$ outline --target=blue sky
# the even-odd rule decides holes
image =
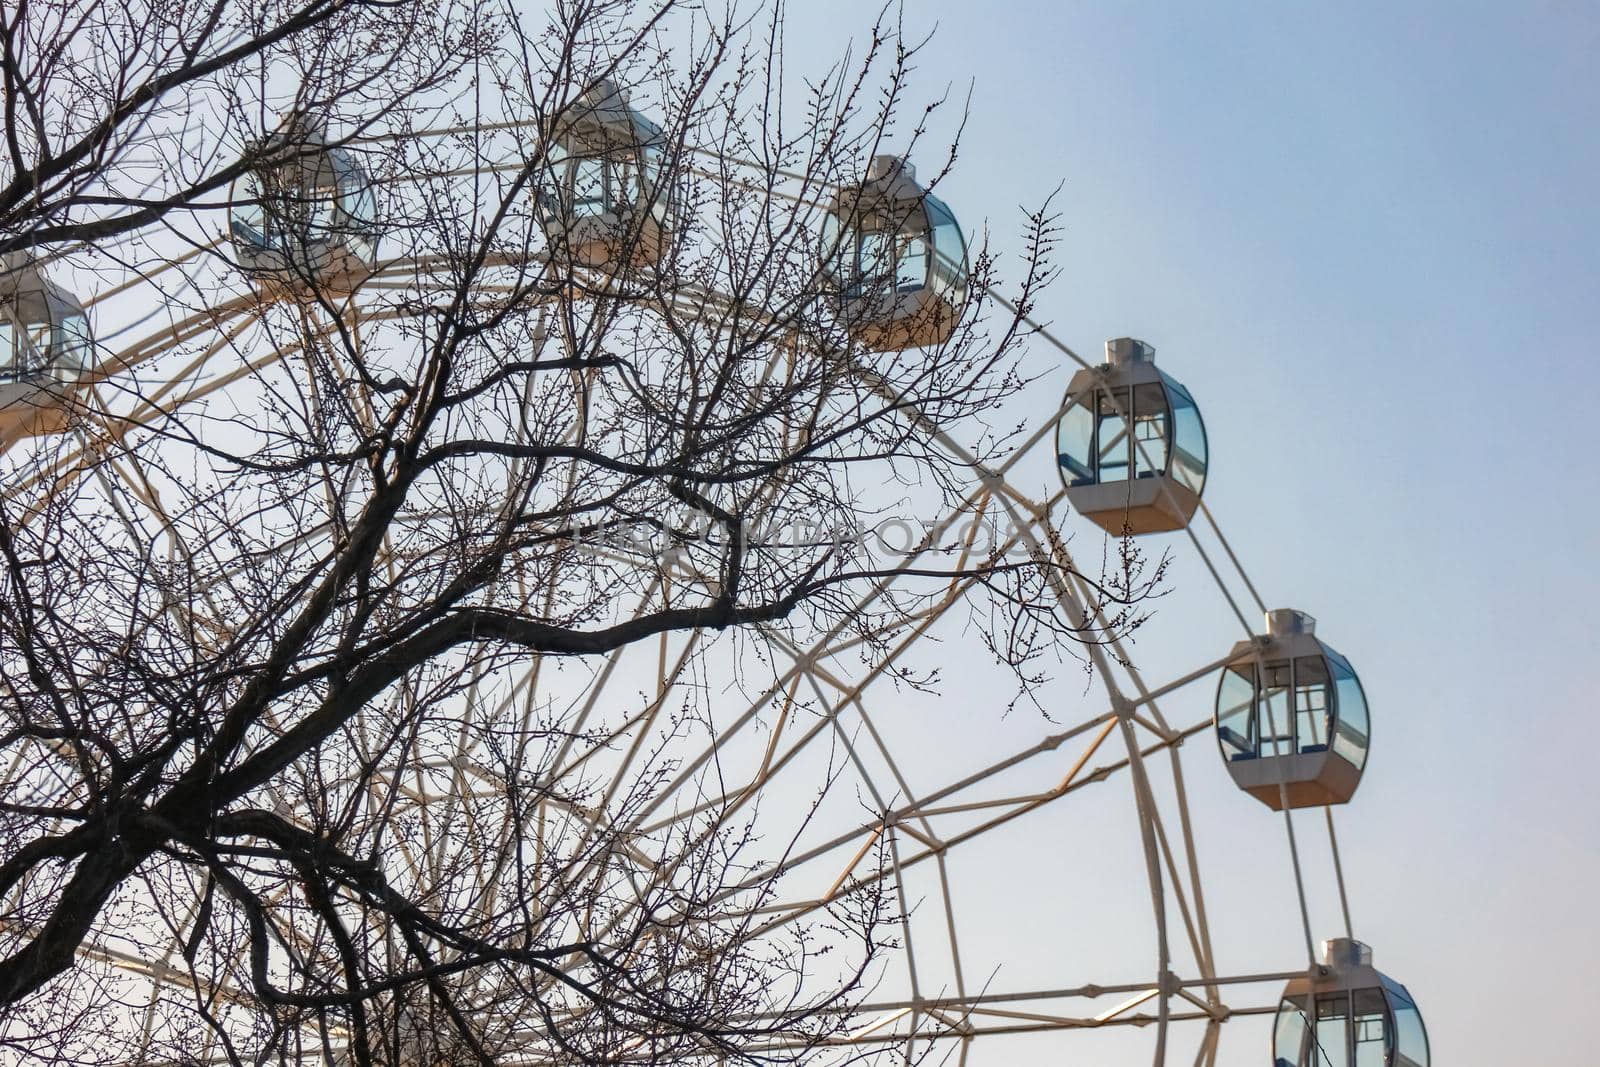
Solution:
[[[1356,662],[1374,705],[1375,757],[1360,794],[1339,816],[1359,935],[1374,944],[1380,966],[1411,986],[1431,1024],[1437,1062],[1453,1066],[1592,1063],[1592,1040],[1584,1034],[1600,941],[1591,900],[1600,882],[1600,822],[1592,766],[1600,745],[1594,680],[1600,497],[1596,466],[1600,257],[1600,169],[1599,4],[967,3],[911,0],[906,25],[939,32],[921,59],[916,92],[973,91],[959,165],[940,193],[970,226],[987,218],[1002,250],[1014,239],[1019,212],[1061,184],[1062,276],[1040,309],[1067,341],[1092,354],[1104,338],[1132,333],[1157,345],[1164,368],[1191,387],[1206,416],[1214,463],[1207,497],[1268,600],[1318,615],[1321,634]],[[1150,663],[1193,666],[1215,656],[1217,602],[1198,563],[1176,541],[1173,591],[1137,652]],[[1198,819],[1231,829],[1203,834],[1207,877],[1249,893],[1243,840],[1282,851],[1281,825],[1253,803],[1205,780],[1194,786]],[[821,65],[871,16],[862,6],[831,1],[794,5],[787,48],[792,68]],[[1071,1043],[1048,1038],[973,1064],[1076,1063]],[[1224,1064],[1268,1063],[1258,1030],[1226,1041]],[[1242,932],[1254,905],[1222,902],[1218,924]],[[1225,777],[1198,747],[1189,756],[1192,778]],[[1260,890],[1276,912],[1294,907],[1281,880]],[[1039,409],[1058,400],[1067,367]]]

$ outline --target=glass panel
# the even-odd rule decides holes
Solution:
[[[371,189],[352,156],[346,152],[332,151],[330,155],[330,163],[334,174],[337,206],[345,216],[344,223],[346,227],[358,226],[363,222],[370,222],[372,213],[363,209],[363,195]]]
[[[12,379],[24,369],[18,365],[17,341],[18,334],[9,316],[0,315],[0,379]]]
[[[1302,1067],[1306,1060],[1309,1025],[1303,998],[1286,998],[1281,1004],[1276,1020],[1273,1046],[1275,1059],[1273,1067]]]
[[[664,226],[669,224],[673,189],[670,182],[663,180],[661,149],[652,145],[645,145],[640,154],[640,171],[641,195],[649,199],[651,214]]]
[[[1068,486],[1080,486],[1094,484],[1094,474],[1092,466],[1092,443],[1095,420],[1088,407],[1079,400],[1067,410],[1058,423],[1057,434],[1058,459],[1066,474]]]
[[[632,153],[615,153],[609,165],[608,181],[609,196],[614,208],[633,211],[642,200],[635,164]]]
[[[573,214],[578,215],[602,214],[605,210],[605,169],[601,160],[593,157],[582,157],[573,161],[572,182]]]
[[[1166,472],[1169,426],[1165,393],[1157,382],[1134,388],[1132,415],[1134,419],[1135,433],[1134,463],[1137,477],[1153,477]]]
[[[268,175],[263,178],[261,188],[263,231],[267,248],[277,250],[288,248],[290,236],[294,229],[294,220],[299,217],[299,197],[291,187],[286,185],[282,175]]]
[[[87,318],[81,314],[68,314],[62,318],[58,328],[56,342],[57,351],[56,362],[62,366],[76,369],[88,366],[91,358],[92,339]]]
[[[838,216],[830,212],[825,215],[822,222],[821,233],[820,253],[822,268],[825,274],[840,282],[848,275],[846,259],[846,250],[853,247],[854,237],[844,231]]]
[[[334,180],[334,171],[331,163],[313,184],[303,167],[283,167],[240,183],[239,189],[245,202],[234,205],[232,224],[235,237],[264,251],[301,250],[308,244],[340,237],[339,189]]]
[[[1331,689],[1327,665],[1321,656],[1303,656],[1295,660],[1295,680],[1294,705],[1296,721],[1296,751],[1303,753],[1327,752],[1331,697]]]
[[[1383,984],[1393,1011],[1394,1042],[1396,1054],[1393,1067],[1429,1067],[1430,1053],[1424,1022],[1416,1006],[1405,989],[1386,978]]]
[[[1316,1017],[1312,1055],[1309,1061],[1315,1067],[1350,1067],[1348,1042],[1349,1004],[1347,993],[1322,994],[1316,998]]]
[[[965,240],[958,224],[946,205],[931,195],[924,198],[924,204],[932,239],[933,263],[935,268],[932,278],[945,289],[945,296],[954,303],[964,300],[967,276],[967,261]]]
[[[1332,750],[1349,761],[1358,769],[1362,768],[1370,746],[1370,732],[1369,713],[1360,682],[1350,665],[1342,656],[1329,649],[1328,657],[1333,669],[1336,697],[1335,713],[1337,717]]]
[[[338,203],[344,217],[341,221],[341,228],[350,237],[365,237],[374,231],[377,216],[376,197],[373,187],[359,172],[351,172],[340,179]]]
[[[1258,730],[1260,734],[1258,752],[1263,757],[1293,755],[1293,722],[1290,712],[1291,660],[1282,660],[1260,664],[1260,685]]]
[[[373,262],[377,252],[375,223],[378,216],[378,199],[366,174],[349,153],[336,150],[329,155],[335,184],[328,195],[325,227],[316,237],[337,242],[364,262]]]
[[[535,205],[542,220],[547,224],[561,218],[565,178],[569,171],[566,164],[569,154],[566,144],[554,140],[545,147],[545,167],[534,190]]]
[[[376,261],[376,243],[374,239],[352,227],[347,226],[343,241],[345,247],[348,251],[359,259],[370,264]]]
[[[286,248],[291,227],[290,220],[296,217],[296,197],[292,196],[281,175],[266,175],[262,183],[263,229],[268,248],[279,249]]]
[[[25,370],[31,372],[45,369],[52,362],[53,350],[50,324],[46,322],[28,322],[22,324],[23,353],[20,362]]]
[[[1173,439],[1174,450],[1170,473],[1186,486],[1198,494],[1203,490],[1207,461],[1207,443],[1203,423],[1193,399],[1184,387],[1172,379],[1164,377],[1174,426]]]
[[[243,176],[236,181],[231,196],[230,226],[236,239],[253,247],[262,248],[268,247],[265,231],[265,214],[261,199],[261,183],[254,173]]]
[[[1388,1067],[1392,1040],[1387,1023],[1387,1015],[1384,997],[1378,989],[1360,989],[1352,993],[1353,1007],[1352,1031],[1354,1067]]]
[[[1125,414],[1130,408],[1132,397],[1127,389],[1101,391],[1097,396],[1096,452],[1097,456],[1097,481],[1104,482],[1128,480],[1133,449]]]
[[[642,150],[641,156],[642,180],[645,188],[653,192],[658,183],[661,167],[661,149],[654,145],[645,145]]]
[[[883,231],[870,230],[860,232],[858,237],[855,275],[849,288],[849,296],[859,296],[881,292],[891,276],[892,266],[892,253],[891,242]]]
[[[929,278],[928,245],[924,232],[912,231],[903,231],[897,236],[895,262],[895,286],[897,292],[913,292],[926,288]]]
[[[1253,714],[1255,690],[1253,661],[1240,665],[1232,665],[1224,670],[1217,697],[1217,729],[1224,756],[1230,760],[1252,759],[1257,755],[1254,739]]]
[[[304,206],[302,231],[305,243],[312,243],[338,236],[340,228],[337,216],[337,187],[330,183],[302,187],[296,191]]]

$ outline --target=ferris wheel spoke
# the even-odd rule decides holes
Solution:
[[[1184,880],[1173,857],[1165,826],[1156,807],[1156,826],[1174,891],[1180,905],[1191,945],[1202,974],[1214,974],[1210,934],[1179,748],[1175,746],[1169,750],[1172,787],[1185,854],[1189,891],[1193,897],[1193,917],[1189,911],[1189,900],[1184,888]],[[1219,661],[1151,690],[1122,647],[1119,638],[1113,638],[1113,647],[1126,666],[1125,670],[1137,695],[1135,704],[1147,707],[1164,733],[1170,732],[1166,717],[1161,713],[1158,700],[1198,679],[1210,676],[1227,661]]]
[[[86,375],[87,384],[114,381],[117,376],[133,372],[144,364],[169,350],[198,339],[209,332],[227,336],[229,324],[248,315],[258,307],[257,297],[248,294],[225,300],[220,303],[193,313],[124,347],[120,350],[102,358]],[[187,377],[181,376],[176,381],[167,383],[169,388]],[[212,352],[208,351],[202,358],[209,358]]]
[[[645,711],[639,718],[640,724],[619,768],[614,772],[605,792],[595,807],[593,817],[585,819],[587,826],[574,851],[582,855],[596,835],[605,832],[611,823],[606,814],[629,768],[636,757],[670,692],[690,659],[694,642],[691,638],[690,647],[686,648],[673,671],[669,685],[667,678],[662,678],[663,690],[657,697],[649,702]],[[642,886],[635,880],[635,889],[642,895],[650,887],[669,880],[676,873],[677,863],[665,864],[655,861],[646,863],[645,869],[660,872]],[[587,861],[570,876],[572,880],[579,880],[589,874],[594,863],[600,861],[597,855]],[[634,873],[631,869],[628,876],[633,877]]]
[[[194,923],[203,907],[203,898],[198,895],[188,904],[182,919],[169,925],[167,946],[158,959],[151,962],[155,971],[163,973],[174,970],[173,957],[182,951],[182,939],[180,931]],[[141,1060],[146,1056],[155,1034],[154,1028],[157,1011],[160,1004],[161,985],[155,982],[150,989],[150,1000],[141,1014],[138,1055]],[[148,887],[148,874],[142,878]]]
[[[264,370],[304,347],[304,338],[268,348],[263,354],[241,360],[237,367],[211,379],[199,377],[217,354],[237,346],[247,330],[260,324],[260,297],[245,293],[198,312],[102,358],[97,366],[85,374],[84,385],[110,382],[167,352],[212,331],[219,335],[184,366],[164,376],[163,383],[147,396],[130,392],[136,404],[119,415],[104,405],[95,405],[85,413],[99,425],[106,441],[122,441],[128,433],[224,390]],[[22,494],[53,478],[50,493],[58,492],[63,476],[69,477],[105,446],[101,444],[89,449],[73,448],[18,482],[13,492]],[[368,321],[379,323],[412,317],[416,312],[406,307],[389,307],[363,313]],[[0,433],[0,454],[16,444],[16,440]],[[311,336],[324,338],[337,324],[330,322]]]
[[[640,832],[651,833],[677,822],[693,818],[713,809],[735,809],[765,786],[825,731],[833,731],[844,741],[836,719],[853,701],[849,699],[830,701],[817,685],[818,675],[809,669],[803,661],[798,661],[746,711],[747,716],[767,705],[781,687],[785,691],[785,709],[792,708],[795,690],[802,679],[809,682],[825,710],[811,727],[793,741],[783,755],[773,759],[780,736],[776,730],[767,744],[761,764],[749,782],[640,828]],[[739,726],[747,725],[750,719],[742,716]],[[874,795],[881,798],[882,794],[873,786]],[[852,754],[852,759],[860,766],[860,760]]]
[[[1191,909],[1190,888],[1185,885],[1184,876],[1174,856],[1165,826],[1158,808],[1152,808],[1153,824],[1167,874],[1167,885],[1179,909],[1180,916],[1195,961],[1202,974],[1211,975],[1211,967],[1206,941],[1202,936],[1201,916],[1197,908]],[[1192,884],[1198,893],[1198,882]]]
[[[967,1042],[973,1038],[1122,1028],[1143,1028],[1158,1022],[1158,1017],[1136,1009],[1158,997],[1158,990],[1150,989],[1131,998],[1137,1002],[1112,1015],[1068,1016],[989,1008],[974,1008],[964,1017],[941,1010],[925,1010],[916,1017],[934,1024],[915,1028],[895,1025],[916,1015],[910,1007],[888,1011],[844,1035],[823,1039],[822,1048],[867,1049],[899,1044],[912,1040],[934,1043]],[[787,1040],[780,1037],[754,1045],[749,1051],[759,1053],[799,1052],[819,1047],[815,1039],[807,1036]],[[1219,1025],[1208,1011],[1172,1011],[1169,1021],[1174,1024],[1207,1024],[1208,1030]],[[1272,1015],[1279,1009],[1274,1005],[1230,1008],[1230,1018]]]
[[[181,946],[174,944],[154,959],[108,942],[100,933],[90,932],[78,947],[77,954],[84,959],[105,965],[126,976],[147,982],[153,998],[163,990],[180,991],[241,1006],[253,1006],[259,1002],[256,995],[225,981],[207,981],[193,972],[192,965],[182,966],[172,962],[173,953]],[[17,923],[0,924],[0,929],[29,929]],[[237,955],[224,964],[221,970],[229,970],[239,961]]]
[[[1114,717],[1102,716],[1052,737],[986,769],[926,795],[920,806],[893,809],[880,818],[788,858],[789,867],[802,864],[842,847],[859,838],[881,833],[886,826],[901,824],[906,818],[956,815],[999,808],[1008,809],[999,816],[959,836],[945,839],[941,847],[948,849],[961,841],[1004,824],[1084,785],[1104,780],[1119,766],[1101,767],[1086,777],[1080,774],[1114,726]],[[1066,741],[1096,727],[1101,727],[1058,785],[1047,792],[1005,797],[933,807],[935,802],[947,799],[1033,757],[1053,751]],[[770,876],[779,872],[774,868],[752,876],[752,885],[763,875]]]
[[[893,873],[893,886],[901,917],[906,917],[901,926],[905,960],[913,1002],[921,1001],[921,985],[919,978],[913,926],[909,920],[911,909],[906,894],[899,853],[898,836],[894,828],[890,828],[887,837]],[[908,1067],[913,1059],[919,1011],[914,1005],[909,1011],[908,1035],[905,1042],[904,1055]]]
[[[1173,855],[1165,824],[1153,794],[1150,798],[1150,815],[1161,849],[1173,895],[1178,904],[1190,945],[1202,974],[1213,974],[1209,927],[1207,920],[1178,748],[1174,746],[1169,751],[1172,768],[1172,785],[1177,807],[1187,863],[1188,887]],[[1134,719],[1159,736],[1170,736],[1171,732],[1157,702],[1159,698],[1197,679],[1211,675],[1223,662],[1214,663],[1154,690],[1150,689],[1122,646],[1121,639],[1114,635],[1109,642],[1120,660],[1139,698],[1133,704],[1146,706],[1156,721],[1151,723],[1134,713]],[[1080,588],[1087,599],[1088,593],[1080,581]],[[1193,897],[1193,911],[1190,902],[1191,892]]]
[[[703,631],[692,630],[669,670],[667,650],[668,634],[660,634],[656,694],[624,729],[634,734],[633,740],[623,758],[613,773],[599,805],[603,809],[608,808],[624,785],[626,778],[651,731],[661,711],[691,665],[693,656],[699,647]],[[663,611],[671,604],[663,584]],[[590,751],[597,751],[603,746],[597,745]]]
[[[125,415],[116,416],[99,404],[87,414],[100,425],[101,441],[66,449],[63,454],[19,481],[11,492],[19,496],[30,493],[48,480],[52,481],[45,498],[58,491],[68,478],[84,469],[86,463],[103,451],[107,441],[120,441],[129,431],[142,427],[146,421],[162,412],[161,401],[178,390],[183,383],[190,382],[188,389],[174,407],[200,399],[232,384],[244,376],[237,371],[202,385],[196,378],[210,360],[235,341],[252,323],[247,319],[215,341],[189,364]],[[120,367],[124,360],[132,358],[131,353],[107,359],[102,367]],[[13,443],[0,436],[0,453],[4,453]],[[42,507],[41,502],[23,514],[32,514]],[[281,353],[273,353],[262,364],[277,359]]]
[[[978,1011],[1047,1019],[1068,1020],[1080,1025],[1125,1016],[1135,1005],[1152,1000],[1157,990],[1150,982],[1087,982],[1071,987],[1001,990],[986,989],[970,995],[944,994],[917,999],[879,1000],[823,1008],[828,1014],[881,1016],[913,1008],[955,1014]],[[1179,978],[1174,981],[1175,995],[1209,984],[1230,987],[1253,987],[1303,976],[1301,971],[1224,975],[1213,978]],[[1024,1007],[1008,1008],[1003,1005],[1042,1005],[1079,1000],[1095,1001],[1105,997],[1119,997],[1116,1006],[1087,1014],[1048,1012]],[[762,1022],[783,1017],[769,1010],[736,1017],[742,1022]],[[1218,1008],[1212,1018],[1247,1012],[1252,1008]],[[1276,1010],[1276,1006],[1254,1010]]]
[[[608,825],[605,810],[615,792],[615,785],[649,733],[649,728],[691,659],[699,635],[694,633],[672,667],[658,677],[658,693],[646,706],[610,734],[611,742],[634,732],[635,738],[621,770],[616,771],[601,802],[591,808],[562,803],[548,795],[536,806],[539,813],[551,806],[563,807],[580,818],[584,828],[581,842],[571,851],[581,855],[590,838]],[[552,786],[582,767],[587,760],[604,750],[610,742],[602,740],[572,761],[563,761],[582,725],[568,731],[546,780]],[[485,887],[492,884],[510,851],[511,841],[526,827],[507,821],[498,835],[498,855],[483,882]],[[579,715],[580,725],[602,696],[605,682],[621,658],[620,654],[610,660],[587,690],[584,709]],[[661,860],[624,845],[624,851],[630,853],[641,870],[661,870]],[[535,696],[530,684],[526,690],[526,707],[531,709]],[[584,868],[567,871],[567,879],[583,878]],[[493,797],[497,791],[493,787],[486,789],[485,797]],[[513,696],[523,686],[513,686]]]
[[[615,650],[607,655],[604,665],[586,691],[577,716],[551,761],[551,773],[545,778],[546,785],[552,785],[561,780],[567,772],[566,760],[578,737],[582,733],[600,700],[607,684],[628,650],[624,647]],[[639,610],[643,610],[659,587],[661,581],[658,576],[646,590],[639,601]]]
[[[711,810],[742,806],[762,788],[791,758],[799,753],[810,740],[827,728],[827,722],[817,722],[781,757],[774,757],[786,725],[793,720],[796,693],[803,679],[803,672],[797,665],[788,669],[755,698],[729,728],[717,736],[717,742],[724,742],[733,732],[748,727],[762,711],[782,695],[783,710],[764,749],[761,763],[747,782],[676,811],[653,822],[642,822],[658,806],[653,803],[648,810],[641,812],[629,828],[629,832],[649,836],[684,821],[696,818]],[[662,799],[687,786],[688,778],[679,778],[661,792]]]
[[[152,543],[157,539],[165,540],[169,562],[181,562],[193,573],[201,571],[196,565],[199,554],[163,503],[160,489],[137,453],[131,450],[108,458],[94,469],[95,478],[101,482],[106,501],[114,508],[132,543]],[[203,585],[198,591],[198,601],[211,610],[210,618],[197,609],[194,600],[183,602],[171,597],[164,609],[185,632],[210,636],[212,653],[220,653],[234,637],[224,623],[228,613],[219,602],[220,593],[233,591],[225,587],[232,577],[224,570],[213,565],[208,571],[223,574],[217,583]],[[133,516],[129,515],[117,495],[106,483],[106,469],[113,472],[132,498],[144,507],[157,523],[155,531],[141,530]],[[213,557],[208,562],[215,564],[221,562]]]
[[[1114,773],[1129,766],[1130,761],[1125,758],[1101,766],[1088,775],[1069,776],[1063,787],[1044,795],[1018,799],[1014,808],[994,818],[946,837],[939,848],[926,848],[901,861],[897,869],[901,872],[936,857],[1067,794],[1108,778]],[[813,913],[844,895],[872,887],[890,875],[888,871],[842,884],[831,896],[763,906],[753,910],[774,916],[759,931],[763,934]],[[859,836],[850,834],[807,852],[798,854],[789,860],[788,867],[796,867]],[[760,884],[760,874],[765,873],[769,879],[780,872],[774,869],[755,875],[723,892],[722,898],[726,899]],[[890,819],[868,825],[866,834],[886,829]],[[1171,743],[1163,742],[1144,750],[1145,755],[1153,754]],[[1095,749],[1110,734],[1106,728],[1093,742]],[[1190,735],[1206,729],[1209,723],[1201,723],[1184,733]],[[1076,766],[1081,767],[1088,761],[1081,757]],[[1117,720],[1112,719],[1107,725],[1114,728]]]
[[[158,265],[148,269],[133,269],[131,278],[106,290],[97,292],[83,302],[86,308],[93,308],[142,286],[153,285],[156,279],[170,271],[186,266],[206,254],[214,251],[222,245],[224,239],[220,237],[207,242],[197,244],[188,251],[177,256],[161,257]]]
[[[1111,673],[1111,665],[1102,648],[1091,643],[1087,650],[1112,701],[1125,742],[1143,843],[1157,937],[1157,969],[1162,981],[1159,998],[1155,1062],[1158,1067],[1164,1062],[1167,1031],[1170,1015],[1169,995],[1165,980],[1170,964],[1164,882],[1156,837],[1156,821],[1159,817],[1142,750],[1136,741],[1131,707],[1121,693]],[[1092,619],[1104,627],[1105,619],[1099,602],[1089,596],[1080,602],[1072,587],[1073,580],[1083,580],[1058,537],[1051,535],[1049,552],[1062,562],[1065,579],[1053,571],[1049,576],[1057,599],[1074,627],[1082,627]],[[1034,551],[1042,556],[1046,549],[1028,530],[1024,529]],[[1006,507],[1014,512],[1015,505],[1008,502]]]
[[[1169,751],[1179,823],[1189,887],[1193,899],[1194,922],[1189,929],[1197,965],[1203,976],[1215,976],[1215,961],[1205,900],[1182,766],[1180,748],[1174,747]],[[1209,999],[1216,1000],[1217,992],[1215,986],[1207,986],[1205,991]],[[1181,880],[1170,857],[1169,849],[1169,867],[1174,868],[1173,877],[1175,884],[1182,885]]]
[[[956,996],[967,997],[967,987],[955,915],[954,901],[946,854],[942,851],[936,856],[936,867],[944,910],[943,917],[953,972]]]
[[[939,839],[931,820],[923,811],[923,805],[903,775],[857,693],[849,699],[896,780],[898,803],[916,812],[913,817],[922,827],[921,831],[904,819],[885,824],[893,866],[895,886],[905,924],[906,954],[914,996],[920,996],[916,957],[912,943],[911,910],[905,898],[905,884],[902,876],[899,833],[908,834],[934,854],[947,943],[958,991],[965,991],[946,860],[947,844]],[[855,870],[879,837],[875,831],[864,842],[824,895],[824,899],[833,899],[855,874]],[[846,739],[847,748],[863,777],[871,784],[871,778]],[[873,787],[874,797],[883,812],[891,809],[890,802]],[[811,672],[806,673],[820,701],[827,701]],[[839,730],[837,717],[831,717],[835,730]],[[908,1043],[906,1054],[911,1057],[913,1047]]]

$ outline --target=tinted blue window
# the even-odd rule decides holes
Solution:
[[[895,270],[895,285],[898,292],[911,292],[927,287],[929,280],[929,265],[927,241],[921,233],[903,233],[896,241]]]
[[[262,186],[259,177],[252,172],[238,179],[233,188],[230,212],[230,226],[236,239],[257,248],[270,248],[271,244],[268,238],[265,208],[262,202]]]
[[[1058,459],[1064,471],[1067,484],[1071,486],[1091,484],[1094,480],[1092,449],[1094,417],[1084,402],[1078,401],[1072,404],[1059,420],[1057,428],[1057,447]]]
[[[1393,1036],[1390,1030],[1385,1000],[1380,990],[1373,988],[1355,990],[1352,995],[1353,1013],[1351,1030],[1353,1061],[1354,1067],[1391,1067],[1390,1062]]]
[[[1282,1001],[1276,1020],[1274,1038],[1274,1067],[1303,1067],[1309,1025],[1302,997]]]
[[[92,348],[92,338],[87,318],[82,313],[64,314],[58,325],[53,361],[61,365],[79,368],[87,366],[91,362]]]
[[[1331,649],[1327,649],[1328,660],[1333,669],[1336,697],[1336,724],[1333,743],[1333,751],[1347,760],[1359,769],[1363,767],[1370,748],[1370,732],[1369,713],[1363,690],[1357,676],[1346,659]]]
[[[1174,424],[1173,439],[1173,461],[1170,473],[1184,485],[1196,493],[1202,492],[1207,468],[1207,442],[1204,427],[1197,406],[1188,392],[1182,385],[1169,377],[1163,375]]]
[[[1225,668],[1219,688],[1216,719],[1219,740],[1225,759],[1234,760],[1255,758],[1256,752],[1254,718],[1255,700],[1254,663]]]
[[[1388,997],[1394,1020],[1396,1054],[1393,1067],[1429,1067],[1430,1053],[1424,1022],[1415,1004],[1403,986],[1385,977],[1384,990]]]
[[[0,314],[0,379],[8,379],[13,377],[23,369],[18,359],[19,353],[18,349],[19,333],[8,316]]]
[[[957,304],[965,298],[967,274],[967,254],[964,236],[952,213],[943,202],[930,195],[924,198],[924,207],[931,237],[935,271],[933,276],[948,300]]]
[[[1291,715],[1290,696],[1293,675],[1291,660],[1268,661],[1259,665],[1258,719],[1257,724],[1259,735],[1258,753],[1261,757],[1289,756],[1294,753],[1294,723]]]
[[[337,149],[329,149],[325,158],[315,163],[296,163],[263,172],[245,174],[234,184],[230,207],[230,229],[237,244],[259,252],[293,252],[314,245],[342,246],[370,263],[375,257],[377,244],[377,198],[375,188],[353,155]]]
[[[572,170],[572,186],[573,212],[578,215],[602,214],[606,209],[605,167],[601,159],[591,157],[575,159]]]
[[[862,231],[857,236],[855,268],[848,294],[855,296],[880,293],[885,288],[892,276],[892,243],[883,231]]]

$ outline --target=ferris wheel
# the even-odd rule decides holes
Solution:
[[[1428,1040],[1414,1000],[1354,937],[1331,808],[1355,797],[1371,743],[1370,709],[1355,668],[1302,611],[1273,607],[1259,595],[1203,498],[1210,471],[1200,404],[1141,341],[1119,337],[1092,363],[1035,323],[1037,337],[1077,365],[1057,411],[998,461],[909,405],[900,416],[966,473],[958,502],[899,540],[875,531],[896,565],[862,592],[849,613],[886,612],[891,620],[868,636],[837,623],[805,636],[767,627],[776,659],[756,682],[711,679],[741,669],[707,631],[692,628],[609,652],[574,670],[540,658],[479,669],[460,679],[459,720],[432,725],[438,746],[384,770],[389,727],[414,689],[391,691],[357,722],[350,758],[374,768],[359,788],[413,831],[393,842],[392,863],[418,885],[446,884],[493,902],[525,828],[546,848],[590,856],[589,866],[637,889],[683,879],[667,843],[691,847],[706,814],[749,820],[769,854],[711,890],[710,901],[746,942],[794,953],[801,928],[876,896],[900,916],[895,949],[866,997],[846,1002],[828,1039],[783,1030],[781,1012],[750,1019],[772,1027],[751,1053],[983,1064],[1025,1062],[1030,1041],[1214,1065],[1238,1019],[1270,1018],[1271,1047],[1250,1045],[1247,1061],[1283,1067],[1428,1067]],[[288,122],[259,151],[289,161],[246,175],[232,191],[228,231],[84,301],[67,291],[50,263],[12,256],[0,277],[0,443],[24,474],[5,490],[13,513],[33,514],[74,493],[144,510],[106,520],[158,531],[170,557],[189,559],[203,531],[164,513],[162,472],[132,446],[169,412],[261,404],[261,375],[296,376],[297,352],[337,329],[363,339],[429,309],[429,284],[447,257],[416,250],[386,258],[383,196],[358,154],[312,123]],[[902,158],[876,156],[858,186],[792,192],[820,209],[840,322],[864,350],[903,353],[943,345],[979,295],[957,217]],[[668,254],[687,207],[665,176],[660,129],[609,82],[590,91],[547,153],[547,178],[529,196],[546,257],[582,275],[601,300],[611,277],[648,273]],[[961,656],[961,612],[979,579],[929,579],[926,561],[952,551],[960,566],[1007,557],[1051,562],[1041,601],[1075,630],[1105,635],[1082,646],[1094,679],[1073,713],[987,724],[983,708],[955,715],[905,679],[941,669],[963,701],[996,684]],[[1222,775],[1283,819],[1304,941],[1252,971],[1225,970],[1211,921],[1235,902],[1206,897],[1187,780]],[[1113,539],[1173,535],[1193,548],[1242,632],[1198,648],[1188,669],[1150,678],[1113,622],[1117,609],[1069,551],[1067,533],[1086,526]],[[118,1003],[128,1062],[152,1063],[174,1006],[204,993],[217,1021],[193,1052],[198,1062],[225,1062],[218,1035],[233,1027],[242,1050],[252,1035],[242,956],[200,981],[185,961],[184,924],[166,930],[147,916],[142,924],[97,926],[80,956]],[[1121,902],[1105,912],[1127,954],[1094,974],[1044,891],[1062,860],[1052,842],[1088,825],[1135,844],[1136,869],[1092,872]],[[667,606],[719,579],[643,543],[611,538],[578,546],[591,557],[638,574],[638,611]],[[555,721],[566,737],[539,768],[544,790],[528,810],[511,813],[493,745]],[[204,309],[151,326],[167,278],[216,266],[219,248],[243,282]],[[1313,931],[1302,867],[1307,816],[1324,826],[1345,928]],[[485,1016],[503,1063],[565,1063],[540,1018]],[[203,639],[228,628],[226,580],[173,606]],[[346,1033],[320,1031],[306,1018],[302,1063],[350,1063]],[[708,287],[655,296],[674,315],[710,314],[730,299]],[[47,792],[36,760],[19,755],[5,772],[8,794]],[[857,359],[843,369],[864,390],[899,403],[891,382]],[[648,797],[622,807],[625,781],[649,767],[660,783]],[[337,402],[337,383],[305,375],[307,410]],[[555,579],[513,574],[530,603],[558,595]],[[274,315],[300,328],[286,344],[265,344],[262,323]],[[573,375],[574,434],[590,408],[589,383]],[[593,921],[612,931],[639,918],[621,903]],[[401,521],[421,536],[439,516],[422,507]],[[291,814],[295,797],[269,782],[262,792]],[[820,951],[799,977],[826,976],[831,963]],[[1198,719],[1175,710],[1208,687]],[[403,542],[385,557],[396,571],[409,565]],[[561,325],[548,321],[539,340],[560,345]],[[438,508],[472,506],[441,492]]]

